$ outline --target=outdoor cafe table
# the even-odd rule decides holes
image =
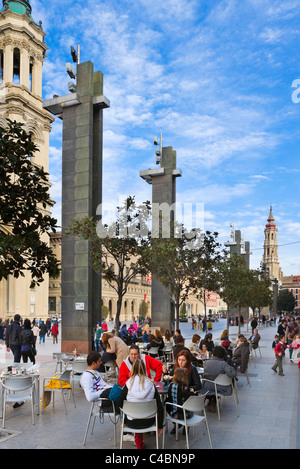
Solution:
[[[162,403],[164,403],[168,393],[168,384],[167,384],[163,382],[155,382],[155,385],[157,389],[159,394],[161,397]]]
[[[5,378],[21,379],[30,376],[34,381],[34,388],[36,395],[36,400],[35,404],[37,416],[40,412],[40,398],[39,379],[40,375],[39,374],[39,370],[32,370],[34,371],[26,370],[22,371],[19,368],[16,373],[12,373],[12,371],[3,370],[0,376],[0,391],[1,407],[0,418],[3,418],[3,388],[2,384],[5,384]]]

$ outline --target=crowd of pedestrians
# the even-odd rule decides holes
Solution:
[[[37,353],[37,343],[39,340],[39,344],[44,344],[46,336],[53,336],[53,344],[58,343],[58,337],[59,331],[58,326],[58,322],[49,318],[45,321],[36,318],[32,320],[22,318],[19,314],[15,314],[13,319],[0,320],[0,348],[7,346],[7,351],[11,351],[13,355],[15,363],[20,363],[21,359],[24,363],[28,363],[28,359],[35,365],[35,357]]]

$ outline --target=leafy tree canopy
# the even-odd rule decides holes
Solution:
[[[31,287],[38,285],[44,280],[44,275],[48,273],[52,277],[57,278],[59,274],[59,263],[48,243],[42,240],[43,235],[51,231],[55,232],[57,221],[48,214],[48,210],[55,204],[50,198],[48,173],[33,163],[30,158],[38,149],[23,128],[23,124],[8,120],[8,127],[0,127],[0,177],[1,181],[0,190],[0,280],[5,279],[11,274],[16,278],[25,275],[24,271],[30,271],[32,280]]]

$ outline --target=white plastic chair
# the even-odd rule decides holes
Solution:
[[[119,420],[119,416],[116,414],[115,403],[109,399],[107,398],[99,398],[91,403],[89,416],[83,441],[83,446],[85,446],[88,433],[90,425],[92,418],[93,418],[91,433],[92,435],[93,433],[96,417],[99,417],[100,413],[99,404],[103,401],[108,401],[112,404],[113,412],[105,412],[104,411],[103,416],[108,415],[110,419],[114,426],[114,441],[116,446],[117,444],[117,431],[116,427]]]
[[[54,355],[56,359],[56,364],[55,375],[57,372],[58,366],[59,368],[60,373],[62,373],[62,366],[63,364],[65,368],[69,362],[69,357],[64,353],[55,353]]]
[[[149,350],[145,350],[144,353],[152,356],[154,355],[157,356],[159,355],[159,347],[151,347]]]
[[[170,357],[171,361],[174,359],[173,354],[173,347],[171,343],[166,343],[163,349],[164,356],[167,362]]]
[[[219,391],[218,390],[218,385],[221,386],[230,386],[232,390],[232,394],[234,399],[236,409],[237,417],[239,417],[238,407],[237,402],[237,396],[236,391],[235,384],[233,384],[233,380],[228,375],[221,373],[214,379],[216,380],[209,380],[205,378],[201,380],[204,381],[210,382],[214,384],[217,405],[218,417],[220,421],[221,419],[220,414],[220,410],[219,397],[230,397],[223,394]]]
[[[69,390],[72,395],[73,399],[74,407],[76,407],[74,395],[73,388],[71,384],[72,378],[72,370],[66,370],[58,377],[45,377],[43,380],[43,394],[45,390],[46,391],[50,391],[52,394],[53,406],[54,408],[54,397],[56,392],[60,392],[62,395],[65,411],[66,416],[67,414],[67,409],[64,396],[64,392],[68,391],[68,389],[62,387],[62,381],[68,382],[71,388],[70,390]],[[58,388],[45,388],[45,382],[51,380],[51,379],[58,380],[60,387]],[[43,406],[42,405],[42,414],[44,410]]]
[[[210,444],[210,448],[213,449],[211,437],[204,404],[206,395],[199,395],[195,396],[190,396],[186,402],[182,406],[168,402],[166,402],[166,406],[174,406],[179,409],[182,409],[184,417],[183,419],[176,419],[169,415],[165,417],[165,422],[171,422],[176,424],[176,440],[178,440],[178,425],[180,424],[185,427],[186,441],[187,449],[189,449],[189,440],[188,427],[193,427],[193,433],[194,431],[194,427],[200,424],[205,421]],[[186,413],[188,411],[194,412],[191,418],[187,418]],[[165,432],[166,428],[164,426],[163,439],[163,448],[164,450],[165,436]],[[205,414],[203,416],[196,414],[202,412]]]
[[[8,402],[13,403],[11,402],[31,401],[32,415],[32,423],[34,426],[35,422],[34,408],[35,406],[35,387],[33,379],[30,377],[23,377],[11,378],[7,377],[1,383],[3,387],[2,401],[3,415],[3,428],[5,428],[5,424],[6,404]]]
[[[82,374],[86,371],[87,367],[87,363],[85,362],[73,362],[72,365],[72,383],[77,382],[79,382]]]
[[[259,353],[261,358],[262,358],[261,350],[258,342],[257,346],[258,345],[256,349],[255,349],[252,347],[254,351],[255,357],[258,355],[256,355],[256,351],[257,349]]]
[[[102,365],[105,367],[105,375],[106,379],[104,379],[108,382],[114,379],[112,375],[116,375],[115,376],[115,380],[118,381],[118,369],[116,365],[114,360],[111,360]]]
[[[156,431],[156,449],[160,448],[159,447],[158,438],[158,425],[157,408],[157,404],[155,399],[151,400],[142,402],[137,402],[123,401],[123,408],[119,408],[122,413],[121,429],[120,442],[120,448],[122,450],[124,426],[126,433],[146,433]],[[155,414],[155,424],[148,425],[150,426],[142,429],[140,428],[133,428],[125,425],[125,416],[130,417],[133,419],[145,419],[153,417]]]

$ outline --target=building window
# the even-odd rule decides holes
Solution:
[[[16,48],[14,48],[13,55],[13,82],[15,85],[19,85],[20,83],[20,49]]]
[[[49,311],[56,311],[56,297],[49,297]]]
[[[30,91],[33,91],[33,71],[34,61],[32,57],[30,57],[29,62],[29,87]]]

